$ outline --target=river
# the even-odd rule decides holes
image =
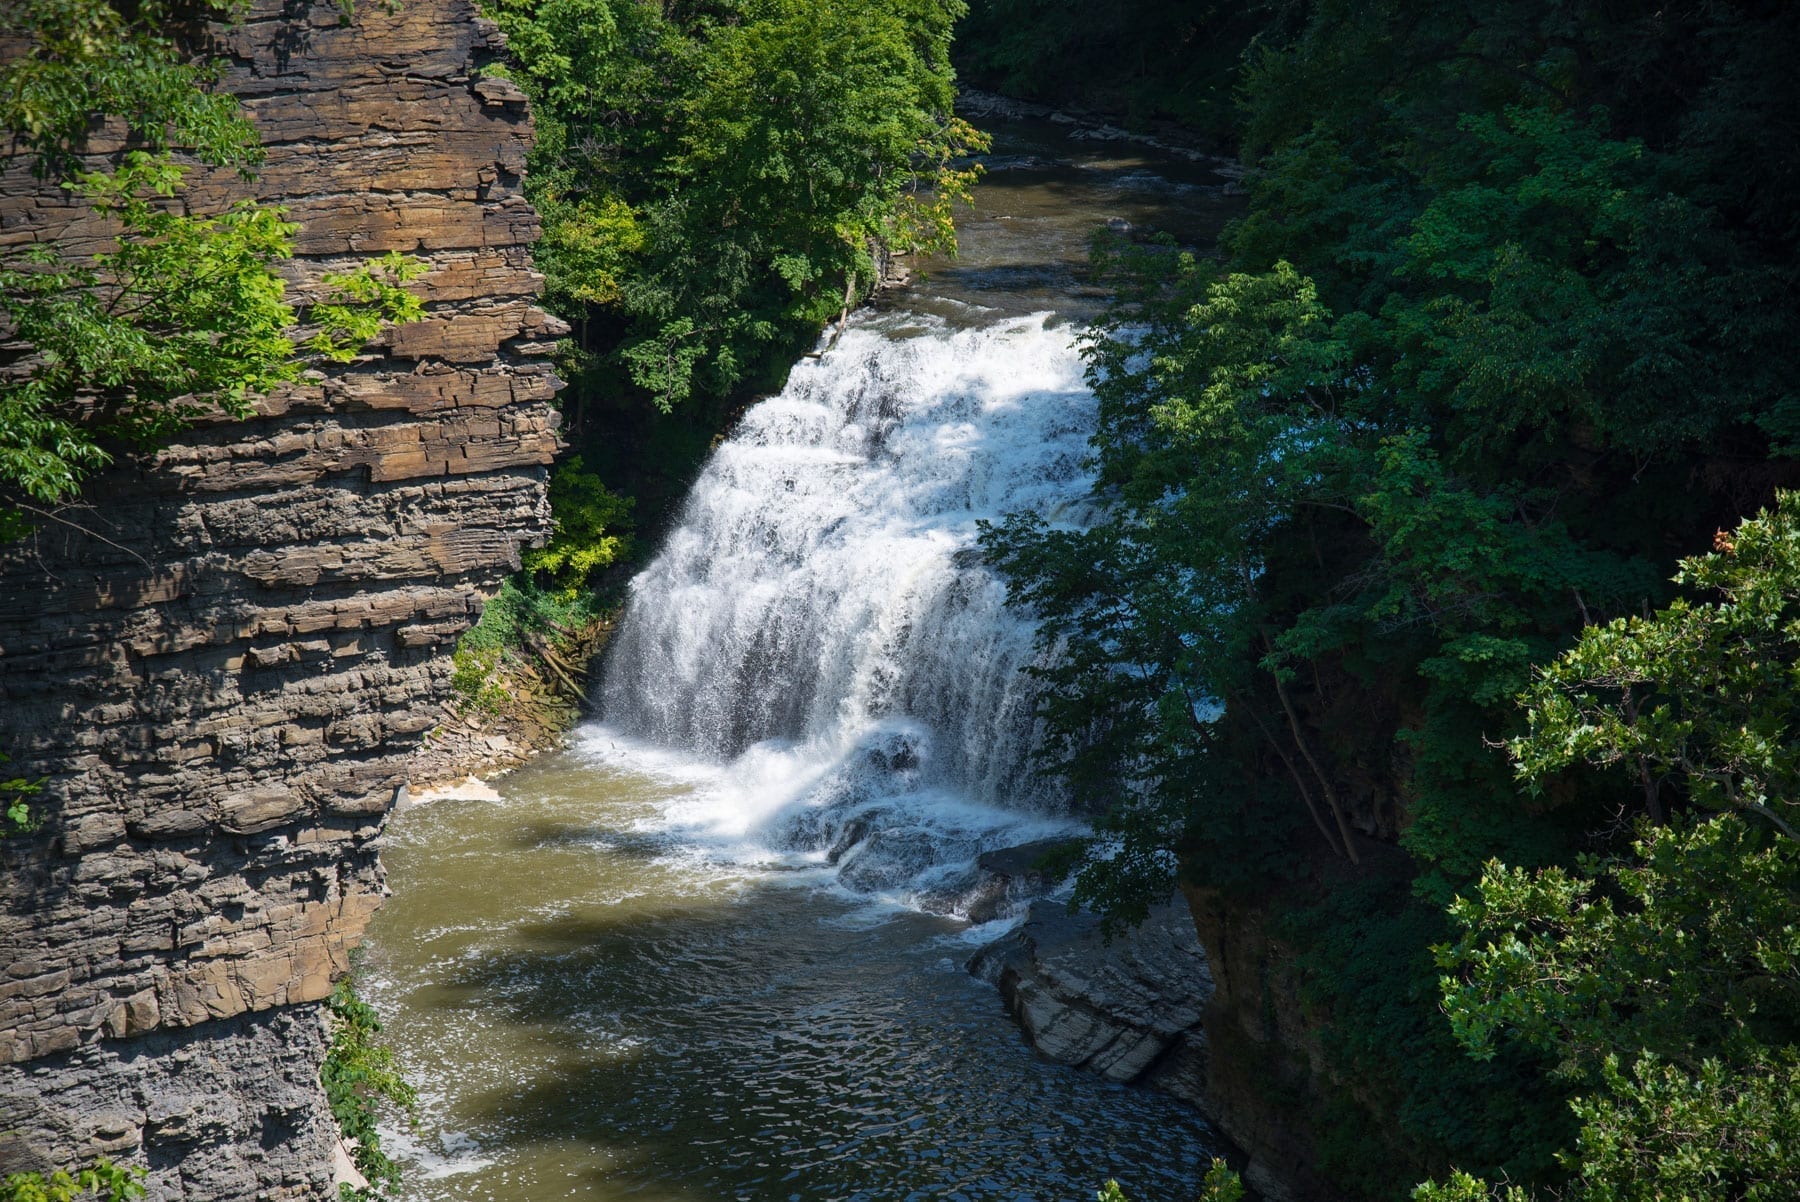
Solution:
[[[1041,1061],[963,961],[1007,921],[970,922],[977,853],[1081,829],[1070,804],[1031,773],[1033,631],[973,551],[977,521],[1023,508],[1071,525],[1084,519],[1084,446],[1094,415],[1074,340],[1095,299],[1081,272],[1088,231],[1107,218],[1209,238],[1232,206],[1222,180],[1191,164],[1071,136],[1064,126],[1001,123],[975,211],[960,221],[961,259],[921,265],[916,285],[855,320],[831,349],[798,365],[785,391],[752,407],[708,462],[664,544],[636,580],[598,692],[604,720],[579,728],[569,748],[502,778],[496,801],[446,801],[395,817],[386,854],[394,895],[371,926],[362,981],[421,1100],[420,1130],[389,1137],[408,1167],[408,1199],[472,1199],[1084,1199],[1113,1176],[1140,1202],[1191,1196],[1216,1143],[1202,1119],[1179,1102]]]

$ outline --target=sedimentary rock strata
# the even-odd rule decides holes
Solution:
[[[179,1145],[262,1143],[303,1123],[270,1095],[268,1062],[211,1075],[207,1089],[239,1098],[236,1118],[177,1136],[147,1111],[105,1133],[43,1116],[81,1113],[112,1077],[121,1097],[157,1077],[141,1067],[172,1039],[250,1047],[309,1024],[384,890],[375,845],[408,756],[437,722],[452,642],[547,524],[543,476],[556,444],[548,348],[564,327],[537,307],[528,250],[538,224],[520,189],[530,119],[516,86],[477,74],[499,51],[498,36],[467,0],[358,5],[348,25],[335,5],[260,2],[220,39],[232,66],[221,84],[244,99],[269,151],[254,188],[300,223],[290,298],[304,303],[324,274],[393,248],[424,258],[427,317],[262,404],[250,421],[210,420],[157,452],[127,457],[27,540],[0,548],[0,745],[9,773],[42,780],[40,834],[0,844],[0,1066],[0,1170],[72,1162],[100,1149],[164,1164]],[[10,245],[65,234],[104,239],[15,163],[0,183],[0,242]],[[255,1188],[306,1197],[318,1187],[307,1140],[295,1138],[291,1164],[264,1153]],[[160,1192],[238,1198],[246,1177],[167,1176]],[[192,204],[222,204],[246,185],[226,172],[197,178]],[[292,1055],[316,1067],[319,1041],[308,1035]]]
[[[1146,1085],[1199,1104],[1205,1080],[1207,1043],[1202,1018],[1212,993],[1212,978],[1186,906],[1178,898],[1153,909],[1146,922],[1106,940],[1099,917],[1087,912],[1070,913],[1063,903],[1046,900],[1032,902],[1023,923],[973,956],[968,971],[995,985],[1034,1047],[1048,1059],[1094,1071],[1113,1081]]]

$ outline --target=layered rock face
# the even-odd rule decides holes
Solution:
[[[1187,908],[1177,899],[1154,908],[1144,923],[1106,940],[1099,917],[1088,912],[1070,913],[1064,904],[1043,899],[1030,904],[1025,921],[970,959],[968,971],[996,985],[1007,1006],[1037,1051],[1053,1061],[1087,1069],[1116,1082],[1141,1084],[1202,1105],[1208,1056],[1202,1017],[1214,990],[1211,975]]]
[[[1209,958],[1215,987],[1203,1018],[1213,1046],[1203,1087],[1205,1113],[1250,1156],[1244,1179],[1272,1202],[1333,1202],[1344,1194],[1320,1174],[1313,1117],[1360,1101],[1351,1085],[1334,1079],[1317,1019],[1304,1003],[1303,976],[1296,953],[1271,932],[1269,914],[1230,902],[1216,891],[1183,886],[1192,919]],[[1388,1137],[1372,1119],[1365,1136],[1377,1148]],[[1366,1114],[1380,1113],[1375,1107],[1364,1105]],[[1396,1148],[1393,1163],[1403,1161]]]
[[[244,99],[268,150],[254,189],[300,224],[289,298],[303,304],[323,275],[392,249],[423,257],[427,320],[393,331],[361,357],[263,402],[252,420],[207,422],[156,453],[124,458],[57,519],[0,551],[0,752],[12,757],[3,774],[42,780],[43,831],[0,846],[0,1171],[76,1164],[99,1150],[153,1165],[153,1197],[312,1197],[326,1192],[331,1131],[316,1086],[324,998],[383,893],[376,841],[410,755],[438,721],[453,641],[548,523],[543,480],[556,443],[548,346],[563,327],[536,307],[528,249],[538,225],[519,188],[531,129],[523,97],[512,84],[477,74],[501,46],[470,0],[359,4],[347,25],[335,4],[258,0],[242,23],[219,34],[230,68],[221,85]],[[0,184],[0,242],[13,245],[64,234],[104,238],[15,164]],[[197,179],[190,203],[207,210],[247,186],[225,173]]]

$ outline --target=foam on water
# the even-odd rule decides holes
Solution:
[[[1007,603],[1004,583],[980,560],[977,523],[1024,509],[1059,525],[1083,522],[1091,482],[1085,462],[1096,411],[1073,332],[1039,315],[973,330],[949,330],[912,315],[854,325],[832,350],[795,368],[783,393],[754,406],[708,462],[660,553],[636,579],[602,678],[603,724],[586,727],[577,746],[588,757],[666,776],[687,786],[657,820],[665,831],[746,865],[830,867],[838,886],[908,905],[953,912],[981,851],[1081,829],[1062,797],[1030,768],[1036,732],[1035,625]]]

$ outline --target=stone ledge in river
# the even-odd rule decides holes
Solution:
[[[1057,1062],[1089,1069],[1117,1082],[1143,1084],[1199,1106],[1206,1078],[1207,1046],[1201,1018],[1214,990],[1211,975],[1188,909],[1178,897],[1152,910],[1144,925],[1105,941],[1098,916],[1084,912],[1071,914],[1063,903],[1041,900],[1031,903],[1024,923],[973,955],[966,967],[973,974],[996,985],[1008,1009],[1039,1053]]]
[[[1044,862],[1071,845],[1071,840],[1054,838],[983,852],[976,860],[978,882],[959,898],[951,909],[976,924],[993,921],[1025,902],[1042,897],[1057,885],[1065,874],[1044,866]]]

